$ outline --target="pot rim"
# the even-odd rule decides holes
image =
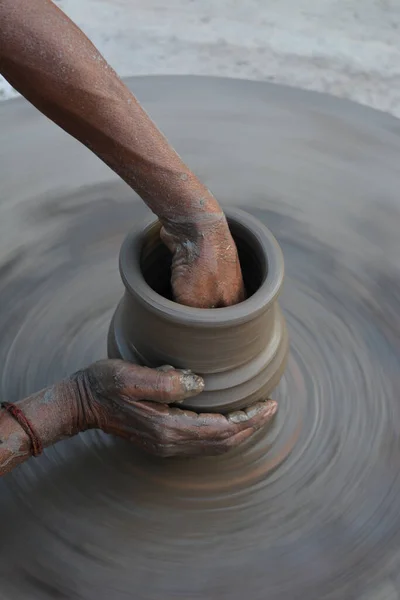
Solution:
[[[265,257],[267,265],[267,275],[259,288],[251,297],[236,305],[228,307],[204,309],[190,307],[176,303],[160,295],[152,289],[145,280],[141,269],[140,258],[144,240],[149,228],[157,221],[153,218],[147,219],[146,225],[134,229],[126,236],[120,250],[119,263],[120,274],[126,290],[151,312],[164,319],[182,325],[204,327],[229,327],[250,321],[269,308],[278,297],[283,283],[284,275],[284,262],[282,252],[278,243],[272,233],[259,221],[251,215],[240,209],[224,209],[228,222],[233,221],[246,228],[249,234],[258,245],[265,250]]]

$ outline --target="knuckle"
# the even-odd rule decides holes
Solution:
[[[174,375],[170,372],[162,371],[158,373],[155,384],[156,391],[160,394],[163,399],[169,399],[173,395],[174,381]]]

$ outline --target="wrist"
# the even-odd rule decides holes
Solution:
[[[74,405],[73,412],[74,428],[81,432],[91,429],[102,428],[102,412],[100,404],[96,399],[96,396],[93,392],[93,381],[91,380],[90,367],[81,370],[76,373],[70,378],[70,382],[73,388],[73,394],[72,396]]]
[[[53,386],[44,389],[20,401],[17,405],[28,420],[44,448],[52,445],[63,439],[73,436],[82,431],[77,414],[77,388],[73,378],[64,380]]]
[[[182,172],[178,171],[177,176],[169,179],[170,186],[168,190],[168,201],[162,201],[163,194],[159,196],[159,200],[149,204],[160,220],[165,230],[176,237],[188,239],[193,241],[212,228],[226,225],[225,217],[220,205],[209,189],[189,170]]]
[[[218,206],[209,206],[198,208],[194,212],[178,213],[167,219],[162,219],[163,226],[167,233],[173,236],[180,242],[188,241],[193,243],[197,243],[201,240],[209,238],[215,239],[217,237],[224,241],[230,237],[229,227],[222,209]]]

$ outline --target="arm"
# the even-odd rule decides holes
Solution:
[[[17,405],[31,425],[44,449],[63,439],[74,436],[82,429],[82,417],[77,410],[73,401],[75,394],[75,385],[73,380],[65,380],[56,385],[41,391],[21,401]],[[20,425],[16,418],[4,409],[0,407],[0,476],[5,474],[32,456],[33,450],[31,438]]]
[[[220,207],[211,193],[185,165],[130,92],[80,29],[50,0],[0,0],[0,71],[10,83],[44,114],[91,150],[137,192],[163,224],[163,238],[182,270],[182,263],[187,264],[186,272],[173,276],[173,286],[178,301],[187,304],[205,306],[234,304],[243,298],[243,284],[236,249]],[[220,268],[206,280],[188,272],[203,265],[193,264],[203,255],[215,271],[215,264],[220,262]]]
[[[217,203],[208,191],[182,162],[127,88],[85,35],[51,0],[0,0],[0,71],[10,83],[44,114],[91,150],[133,188],[162,220],[168,222],[171,214],[192,217],[194,200],[204,198],[204,208],[211,213],[221,213]]]
[[[277,404],[270,400],[258,403],[243,411],[238,411],[226,416],[215,414],[199,414],[167,405],[171,403],[178,404],[186,398],[196,395],[203,390],[204,384],[201,378],[191,373],[170,368],[158,370],[140,367],[119,361],[100,361],[69,378],[21,401],[17,405],[30,424],[44,448],[89,429],[96,428],[131,441],[150,453],[162,456],[185,455],[206,455],[221,454],[241,443],[272,419],[277,409]],[[0,477],[31,457],[33,453],[32,440],[17,420],[4,409],[0,409]]]

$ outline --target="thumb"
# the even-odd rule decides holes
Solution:
[[[160,237],[162,241],[172,254],[174,254],[176,250],[178,245],[178,241],[175,235],[174,235],[166,230],[164,226],[163,226],[160,231]]]
[[[202,378],[187,370],[179,370],[169,366],[165,366],[158,369],[153,369],[145,367],[131,365],[124,370],[123,377],[119,380],[122,384],[121,392],[125,399],[129,401],[145,400],[169,404],[182,402],[185,399],[196,395],[202,392],[204,388],[204,382]]]

